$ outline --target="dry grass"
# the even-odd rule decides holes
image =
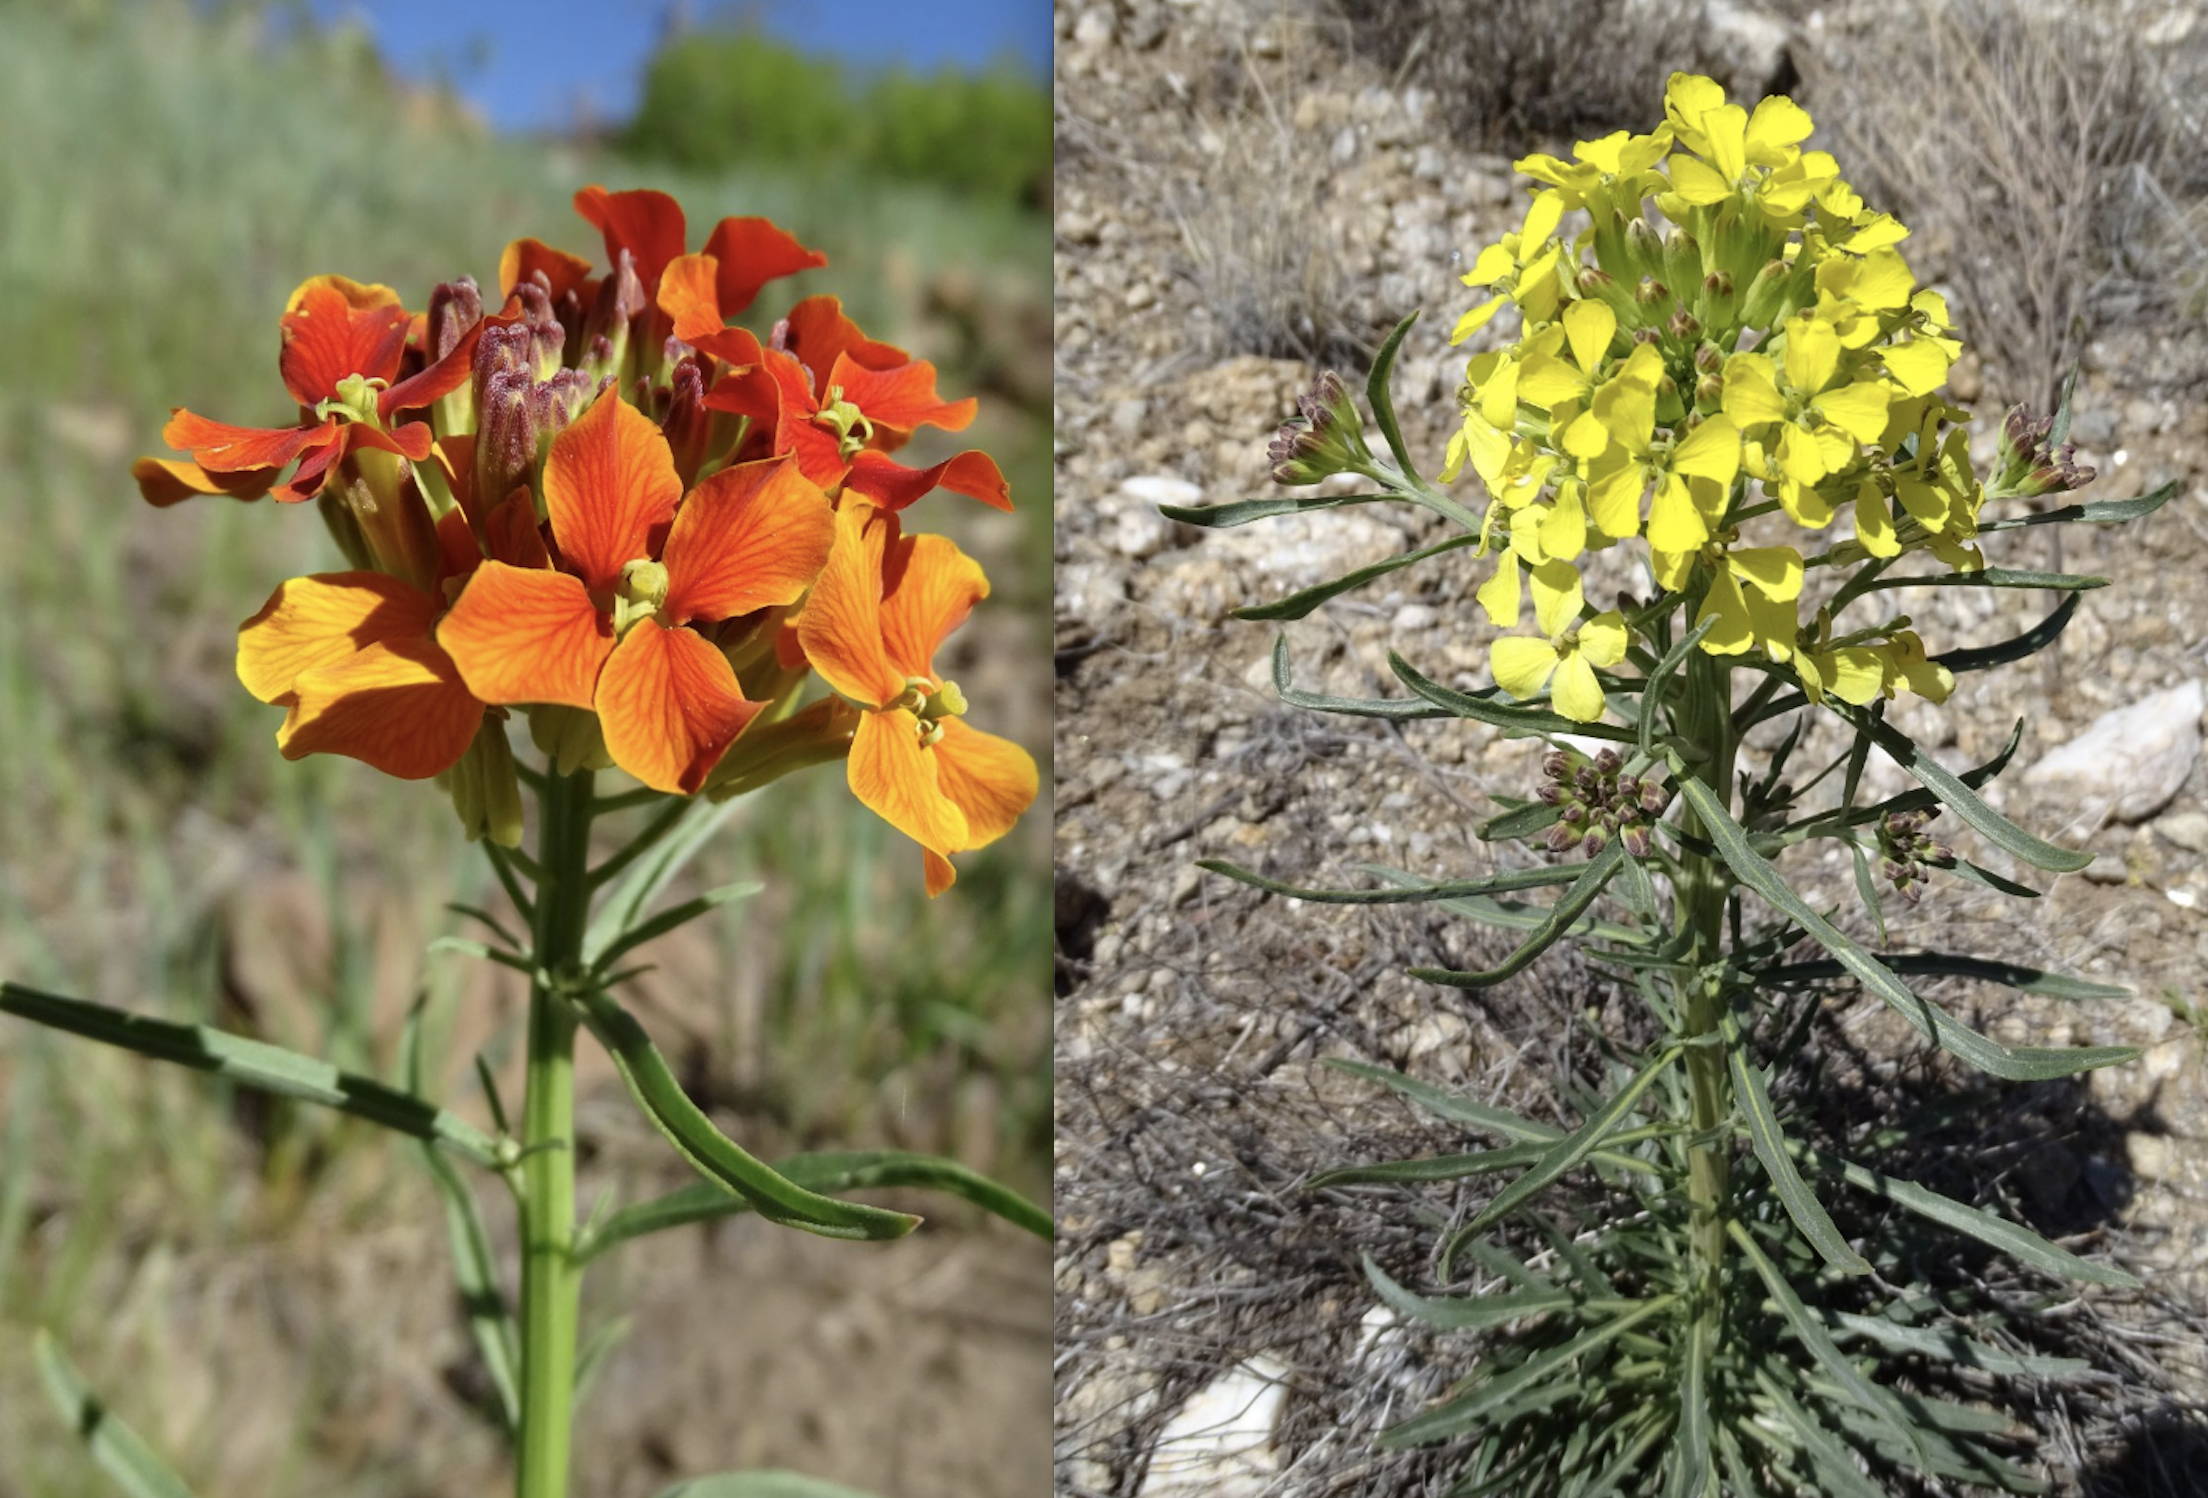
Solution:
[[[2185,97],[2208,72],[2208,28],[2164,38],[2107,4],[2073,9],[2005,0],[1955,0],[1926,14],[1909,7],[1909,46],[1893,44],[1898,14],[1874,15],[1802,56],[1808,104],[1859,189],[1916,229],[1909,248],[1921,278],[1952,284],[1964,333],[1993,367],[2003,393],[2044,408],[2085,343],[2120,319],[2165,316],[2197,296],[2208,261],[2200,233],[2208,190],[2202,122]]]

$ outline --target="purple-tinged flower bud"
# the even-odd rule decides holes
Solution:
[[[1680,309],[1668,320],[1667,329],[1672,336],[1682,341],[1687,341],[1698,337],[1702,329],[1702,323],[1685,309]]]
[[[1656,307],[1668,302],[1671,297],[1670,289],[1662,282],[1650,276],[1644,276],[1634,290],[1635,303],[1645,309]]]
[[[1644,859],[1648,857],[1651,849],[1651,830],[1643,824],[1632,824],[1624,828],[1620,835],[1621,840],[1627,852],[1636,859]]]
[[[1564,806],[1559,819],[1565,824],[1575,827],[1584,827],[1588,819],[1588,812],[1585,806],[1575,803]]]
[[[1562,780],[1570,767],[1570,759],[1563,751],[1552,751],[1544,756],[1542,764],[1544,774],[1551,779]]]
[[[1540,787],[1536,793],[1537,798],[1544,804],[1552,806],[1562,805],[1566,795],[1561,786],[1554,784],[1547,784]]]
[[[1562,822],[1550,825],[1545,834],[1544,842],[1549,851],[1556,853],[1565,852],[1577,842],[1580,835],[1576,828]]]
[[[2091,483],[2097,475],[2093,468],[2076,462],[2074,444],[2052,444],[2052,418],[2034,418],[2024,406],[2010,410],[1997,436],[1996,477],[1988,489],[1989,495],[2030,497],[2071,491]]]
[[[1283,485],[1313,484],[1339,472],[1369,469],[1374,461],[1363,437],[1362,421],[1342,379],[1331,370],[1319,374],[1310,391],[1298,398],[1299,415],[1282,424],[1268,448],[1273,479]]]
[[[482,320],[483,310],[480,290],[473,277],[464,275],[453,281],[441,283],[433,289],[427,309],[427,335],[429,359],[434,362],[448,356],[469,330]]]
[[[583,340],[590,354],[582,366],[599,378],[614,372],[626,356],[633,322],[651,306],[628,249],[620,249],[612,267],[600,283],[597,297],[583,323]],[[601,356],[601,339],[605,352]]]
[[[678,476],[685,491],[693,487],[706,455],[712,431],[712,413],[703,405],[707,387],[704,371],[695,355],[679,361],[673,368],[667,411],[662,421],[662,430],[667,439]]]
[[[1582,850],[1590,857],[1600,853],[1610,840],[1608,834],[1599,828],[1586,833],[1581,842]]]
[[[1622,764],[1622,759],[1616,751],[1606,747],[1598,752],[1593,762],[1593,767],[1600,776],[1613,776]]]

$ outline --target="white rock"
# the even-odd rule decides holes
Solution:
[[[1116,517],[1110,533],[1110,543],[1117,552],[1133,560],[1146,560],[1177,545],[1179,527],[1151,505],[1138,503],[1122,509]]]
[[[1757,98],[1767,93],[1785,70],[1790,36],[1785,22],[1759,9],[1730,0],[1709,0],[1703,11],[1703,33],[1721,81],[1726,83],[1735,97]]]
[[[1260,1498],[1281,1468],[1281,1456],[1274,1441],[1287,1390],[1287,1369],[1271,1357],[1257,1356],[1237,1365],[1192,1397],[1167,1422],[1152,1453],[1139,1498]]]
[[[1072,39],[1078,47],[1089,48],[1105,46],[1113,40],[1116,30],[1115,16],[1109,6],[1097,5],[1083,11],[1075,25]]]
[[[2079,810],[2092,812],[2111,807],[2114,818],[2127,823],[2140,821],[2166,806],[2184,784],[2201,752],[2200,721],[2204,706],[2203,684],[2196,678],[2100,716],[2085,731],[2032,765],[2023,777],[2027,784],[2058,786],[2089,803]]]
[[[1152,508],[1162,505],[1187,507],[1202,504],[1204,491],[1193,482],[1165,475],[1141,475],[1128,478],[1119,485],[1120,492]]]

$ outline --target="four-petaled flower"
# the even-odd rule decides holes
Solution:
[[[1496,641],[1491,650],[1491,665],[1497,684],[1517,699],[1534,698],[1554,680],[1552,700],[1559,713],[1578,722],[1594,722],[1602,717],[1607,701],[1594,669],[1617,665],[1625,656],[1629,633],[1618,611],[1606,611],[1580,624],[1583,594],[1579,573],[1566,562],[1549,562],[1531,570],[1536,618],[1545,639],[1511,635]]]

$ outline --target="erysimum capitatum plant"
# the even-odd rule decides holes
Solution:
[[[1463,280],[1483,295],[1455,326],[1454,342],[1511,315],[1516,336],[1467,360],[1456,428],[1435,481],[1413,466],[1388,394],[1391,365],[1414,314],[1384,343],[1367,386],[1377,444],[1340,379],[1323,375],[1272,444],[1273,477],[1291,487],[1356,474],[1368,492],[1259,499],[1168,514],[1215,527],[1368,502],[1422,505],[1451,529],[1439,542],[1242,614],[1289,620],[1399,568],[1478,565],[1493,685],[1459,691],[1391,653],[1402,695],[1347,699],[1297,688],[1284,636],[1273,653],[1279,695],[1304,709],[1390,720],[1461,720],[1548,744],[1540,777],[1478,832],[1538,850],[1531,865],[1466,880],[1374,867],[1376,888],[1314,890],[1220,862],[1212,871],[1285,896],[1350,904],[1427,903],[1521,935],[1515,951],[1485,970],[1413,969],[1427,983],[1475,992],[1507,981],[1566,936],[1646,1007],[1648,1043],[1598,1038],[1607,1085],[1568,1088],[1578,1122],[1560,1128],[1375,1067],[1341,1063],[1491,1141],[1473,1153],[1325,1170],[1313,1185],[1507,1178],[1438,1248],[1439,1295],[1408,1288],[1366,1260],[1373,1287],[1403,1317],[1487,1334],[1475,1365],[1436,1402],[1383,1432],[1384,1445],[1459,1443],[1463,1494],[1875,1494],[1912,1477],[2038,1492],[2044,1485],[1999,1453],[2007,1421],[1931,1393],[1927,1368],[2061,1378],[2082,1366],[1993,1345],[1944,1287],[1926,1283],[1895,1222],[1914,1215],[2060,1281],[2137,1283],[1998,1217],[1807,1141],[1776,1102],[1829,986],[1855,983],[1960,1062],[2003,1080],[2047,1080],[2132,1060],[2131,1049],[2011,1047],[1976,1032],[1911,986],[1920,977],[1958,975],[2085,999],[2123,991],[1953,952],[1884,952],[1884,902],[1965,880],[2022,898],[2036,891],[1963,856],[1926,830],[1944,809],[2019,873],[2077,871],[2089,858],[2016,827],[1978,793],[2017,748],[1958,774],[1912,741],[1885,714],[1903,693],[1944,704],[1959,676],[2025,659],[2054,640],[2095,578],[2001,569],[1985,543],[2020,526],[2127,521],[2168,499],[2024,505],[2089,482],[2066,443],[2069,401],[2049,419],[2011,412],[1987,473],[1972,462],[1965,412],[1942,389],[1962,345],[1941,296],[1917,284],[1901,248],[1908,229],[1852,191],[1792,100],[1735,104],[1707,77],[1672,77],[1660,125],[1517,163],[1532,185],[1521,226],[1481,253]],[[2040,625],[1997,646],[1942,650],[1890,603],[1907,587],[2052,589],[2067,596]],[[1821,842],[1852,862],[1860,913],[1818,908],[1779,866],[1786,849]],[[1918,784],[1881,800],[1864,794],[1874,747]],[[1591,598],[1595,569],[1639,583],[1607,607]],[[1820,744],[1829,763],[1790,772]]]
[[[897,1151],[802,1155],[770,1167],[725,1135],[691,1099],[619,993],[638,947],[754,889],[723,888],[659,909],[663,892],[737,799],[814,766],[841,763],[856,798],[920,845],[927,892],[951,890],[957,857],[1003,836],[1037,796],[1037,767],[1023,748],[967,724],[967,696],[935,669],[937,648],[990,591],[980,568],[948,539],[905,530],[910,507],[941,490],[1009,510],[1003,473],[978,450],[916,469],[896,456],[920,427],[964,430],[977,403],[938,396],[934,367],[862,332],[832,295],[805,296],[758,330],[738,323],[771,284],[827,260],[764,218],[724,218],[692,253],[681,208],[665,193],[585,188],[574,202],[605,240],[603,268],[530,238],[506,246],[494,296],[466,276],[437,286],[417,312],[388,287],[319,274],[294,290],[278,320],[280,377],[299,419],[272,429],[236,426],[177,409],[163,435],[184,456],[140,459],[133,473],[150,504],[269,501],[318,509],[347,566],[283,581],[240,629],[237,666],[244,688],[282,713],[275,740],[286,759],[330,753],[445,791],[464,835],[485,850],[519,925],[474,909],[491,939],[458,945],[528,976],[527,1093],[512,1123],[485,1070],[491,1133],[424,1099],[413,1033],[396,1087],[207,1027],[173,1025],[3,983],[0,1010],[350,1112],[421,1140],[446,1203],[471,1319],[526,1498],[567,1491],[581,1277],[588,1261],[639,1235],[741,1211],[832,1239],[893,1240],[918,1225],[914,1215],[844,1199],[846,1190],[899,1185],[939,1188],[1047,1237],[1046,1212],[952,1161]],[[583,1029],[605,1048],[641,1110],[702,1178],[688,1190],[580,1218],[575,1200],[574,1055]],[[42,1348],[49,1383],[100,1458],[141,1492],[183,1492],[147,1447],[102,1414],[52,1345]],[[512,1191],[521,1226],[520,1293],[509,1304],[470,1183],[452,1162],[481,1167]],[[788,1473],[714,1477],[715,1492],[831,1491]]]

